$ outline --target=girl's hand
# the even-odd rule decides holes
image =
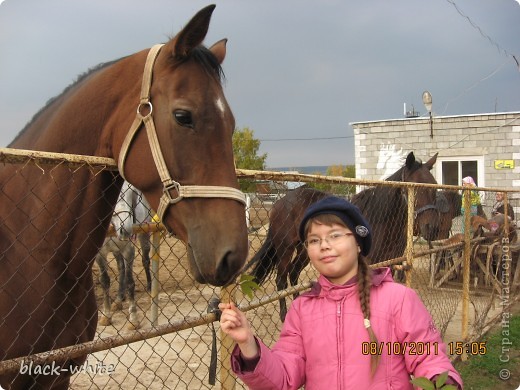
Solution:
[[[220,319],[220,323],[222,331],[233,339],[238,345],[244,358],[252,358],[258,355],[259,351],[252,331],[249,323],[244,313],[242,312],[232,303],[220,303],[219,308],[222,313]]]

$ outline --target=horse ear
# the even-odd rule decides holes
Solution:
[[[198,12],[178,34],[175,40],[174,52],[176,56],[184,57],[187,56],[190,51],[202,43],[208,31],[210,21],[212,13],[216,6],[217,5],[209,5]]]
[[[227,39],[222,39],[216,43],[212,46],[211,46],[209,50],[214,54],[220,64],[222,64],[224,60],[226,53],[226,47]]]
[[[409,170],[412,169],[413,165],[415,162],[416,160],[413,151],[409,153],[406,159],[406,166]]]
[[[425,165],[428,169],[429,170],[431,170],[436,161],[438,154],[438,152],[426,162]]]

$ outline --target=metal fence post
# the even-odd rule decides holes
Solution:
[[[461,339],[466,340],[468,336],[469,318],[469,297],[470,275],[471,233],[471,189],[463,189],[463,196],[464,220],[464,248],[463,271],[462,294],[462,320]],[[464,352],[460,359],[467,360],[467,356]]]
[[[157,230],[152,233],[151,263],[151,274],[152,278],[151,289],[151,317],[150,321],[152,326],[158,326],[159,289],[160,286],[159,281],[159,272],[160,250],[160,244],[162,233]]]
[[[415,188],[411,186],[407,188],[408,199],[407,220],[407,232],[406,255],[405,253],[407,266],[405,271],[406,285],[410,288],[412,283],[413,261],[413,248],[414,242],[413,237],[413,233],[415,217],[415,194],[416,196]]]

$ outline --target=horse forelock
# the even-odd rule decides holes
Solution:
[[[224,72],[221,65],[214,54],[207,48],[205,46],[199,45],[190,51],[187,56],[178,56],[171,51],[169,57],[169,61],[172,66],[177,66],[190,60],[192,60],[201,66],[207,73],[216,78],[220,84],[225,78]]]
[[[403,172],[407,171],[406,172],[406,176],[408,177],[412,175],[421,169],[425,168],[425,164],[419,159],[416,159],[410,169],[405,165],[391,175],[386,179],[384,180],[389,181],[403,181]],[[435,183],[435,181],[428,181],[428,183]]]

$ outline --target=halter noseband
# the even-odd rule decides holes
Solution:
[[[417,218],[417,216],[424,212],[428,210],[434,210],[438,212],[439,212],[439,210],[437,206],[433,204],[428,204],[424,206],[415,211],[415,213],[414,217]]]
[[[172,179],[165,162],[160,146],[152,116],[153,107],[150,98],[150,91],[154,64],[158,54],[163,45],[159,44],[152,47],[149,52],[147,58],[144,71],[141,89],[140,101],[137,108],[136,116],[122,145],[118,161],[118,165],[120,174],[124,179],[124,165],[132,142],[137,132],[143,123],[145,125],[150,146],[153,158],[161,180],[163,184],[163,193],[160,199],[157,214],[161,221],[167,209],[170,205],[178,202],[184,198],[193,197],[220,198],[226,198],[238,201],[245,205],[246,201],[244,193],[235,188],[222,186],[207,186],[191,185],[183,186],[178,182]],[[149,112],[144,117],[141,113],[141,109],[146,106],[149,108]],[[177,191],[177,196],[173,198],[169,192],[173,190]]]

